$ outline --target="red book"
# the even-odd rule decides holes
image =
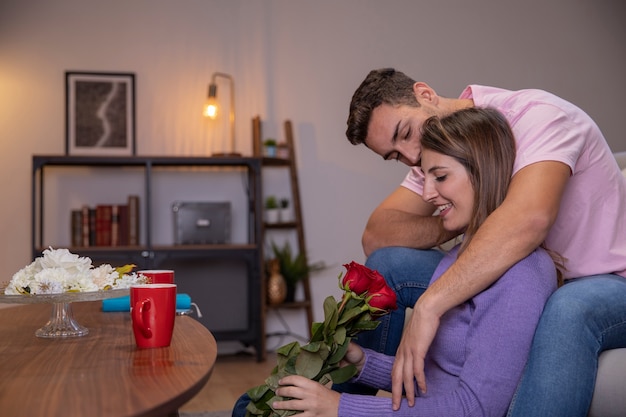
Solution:
[[[102,204],[96,206],[96,246],[111,246],[111,231],[112,209],[112,205],[106,205]]]

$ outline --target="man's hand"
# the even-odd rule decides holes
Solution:
[[[416,380],[419,390],[424,394],[427,390],[427,386],[424,371],[424,360],[439,326],[439,317],[423,309],[418,300],[416,304],[409,322],[405,328],[396,356],[392,371],[392,404],[393,410],[399,410],[404,386],[408,405],[412,407],[415,403],[414,379]]]
[[[365,362],[365,354],[361,347],[357,344],[353,342],[350,342],[346,353],[340,364],[341,368],[352,364],[356,367],[359,373],[360,373],[362,369]]]
[[[283,378],[278,382],[282,385],[276,391],[277,395],[292,399],[285,401],[275,401],[271,406],[276,409],[303,411],[298,415],[302,417],[336,417],[338,413],[340,394],[322,385],[303,376],[291,375]]]

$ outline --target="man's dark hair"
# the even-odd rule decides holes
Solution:
[[[401,104],[419,107],[419,104],[414,94],[413,89],[415,81],[403,73],[391,68],[385,68],[371,71],[355,92],[351,101],[346,133],[348,139],[353,145],[365,144],[369,124],[373,110],[382,104],[396,105]]]

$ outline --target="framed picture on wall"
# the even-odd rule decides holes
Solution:
[[[66,71],[66,155],[115,156],[128,156],[135,155],[135,73],[116,73],[78,72]]]

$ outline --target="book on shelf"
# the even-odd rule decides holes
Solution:
[[[129,224],[128,228],[129,244],[131,246],[135,246],[139,245],[140,229],[140,217],[139,200],[139,196],[135,195],[130,195],[128,198]]]
[[[118,246],[129,246],[129,236],[130,232],[129,225],[129,204],[123,205],[117,205],[118,212],[117,217],[118,215]]]
[[[87,242],[86,246],[96,246],[96,209],[89,206],[87,216],[88,230],[87,234],[88,234]]]
[[[79,209],[71,209],[71,241],[73,247],[106,247],[135,246],[139,245],[139,197],[135,195],[129,195],[126,204],[99,204],[94,207],[84,205]]]
[[[82,209],[76,209],[71,211],[71,245],[74,247],[82,246],[83,239],[82,228],[83,228],[82,221]]]
[[[88,205],[83,205],[81,209],[81,225],[82,246],[86,247],[91,246],[90,233],[91,228],[90,221],[90,214],[89,216],[90,208]]]
[[[111,236],[112,220],[112,205],[108,204],[100,204],[96,206],[96,246],[112,246]]]

